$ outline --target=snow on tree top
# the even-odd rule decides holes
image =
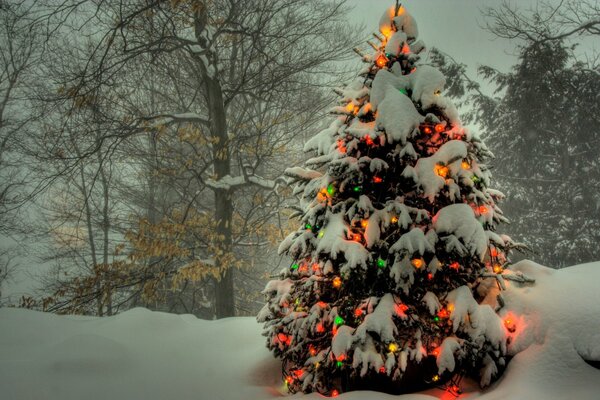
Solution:
[[[380,32],[387,37],[393,30],[393,26],[395,26],[397,30],[405,33],[409,39],[416,39],[418,36],[418,29],[416,21],[406,10],[404,7],[401,7],[396,14],[396,7],[392,6],[383,14],[380,20],[379,27]]]
[[[441,240],[451,241],[451,235],[460,240],[470,255],[478,255],[482,260],[487,250],[488,242],[487,236],[482,226],[476,218],[474,212],[468,204],[452,204],[441,209],[436,215],[433,220],[433,225]],[[445,234],[449,236],[444,238]],[[456,249],[460,252],[460,248]]]
[[[401,31],[396,31],[388,41],[386,45],[385,50],[386,55],[398,56],[401,52],[405,43],[407,42],[407,37],[406,33]]]

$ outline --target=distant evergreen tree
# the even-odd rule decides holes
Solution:
[[[484,118],[479,118],[490,140],[492,150],[500,161],[495,164],[495,174],[500,188],[507,196],[507,201],[503,207],[512,224],[506,229],[509,234],[521,238],[534,251],[534,260],[550,267],[558,268],[600,259],[600,180],[598,173],[600,162],[600,79],[598,73],[573,64],[568,49],[559,40],[537,43],[530,43],[521,50],[518,63],[509,74],[502,74],[490,68],[481,68],[484,75],[496,83],[501,97],[498,102],[479,102]]]

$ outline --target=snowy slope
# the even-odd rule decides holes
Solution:
[[[94,400],[101,399],[201,399],[270,399],[283,396],[279,364],[265,349],[260,325],[252,318],[234,318],[217,321],[203,321],[190,316],[180,316],[135,309],[114,317],[98,318],[59,316],[17,309],[0,309],[0,399]],[[483,393],[467,382],[463,399],[568,399],[583,400],[600,399],[600,371],[586,364],[581,357],[600,361],[600,261],[556,271],[525,261],[512,267],[536,279],[536,284],[531,287],[509,286],[505,296],[511,319],[516,320],[517,330],[511,348],[513,352],[520,351],[510,364],[502,379]],[[420,395],[390,396],[373,392],[356,392],[339,395],[339,399],[398,399],[402,400],[453,399],[450,395],[439,390],[433,390]],[[317,399],[323,396],[313,395],[297,395],[292,398]]]

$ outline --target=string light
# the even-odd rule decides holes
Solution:
[[[404,315],[405,313],[409,308],[407,305],[403,304],[396,304],[394,307],[397,315]]]
[[[435,125],[435,132],[440,133],[444,131],[445,129],[445,125],[441,123]]]
[[[431,128],[432,127],[426,126],[423,127],[423,132],[426,134],[432,134],[433,132]]]
[[[337,397],[339,394],[338,390],[333,390],[331,393],[331,397]]]
[[[355,186],[353,189],[354,192],[360,192],[362,189],[362,187],[360,186]]]
[[[395,343],[390,343],[388,347],[388,350],[393,353],[395,353],[398,349],[398,345]]]
[[[383,181],[384,180],[380,177],[376,176],[373,177],[373,182],[376,183],[382,183]]]
[[[436,164],[435,169],[434,169],[436,174],[441,177],[444,178],[446,178],[447,177],[449,172],[449,168],[446,166],[440,164]]]
[[[391,221],[394,225],[395,224],[398,222],[398,218],[396,216],[392,216]]]
[[[345,106],[346,111],[351,112],[353,112],[354,108],[354,106],[352,102],[349,102],[346,106],[346,108]]]
[[[497,257],[498,255],[498,250],[495,248],[491,248],[490,253],[491,257]]]
[[[343,318],[339,315],[335,317],[334,321],[335,325],[340,326],[338,325],[342,325],[345,322]]]
[[[460,268],[460,264],[458,262],[454,262],[449,265],[450,268],[456,270],[457,272]]]
[[[373,140],[370,136],[366,136],[365,139],[365,143],[370,146],[373,146],[374,145],[374,141]]]
[[[388,59],[382,54],[380,54],[378,58],[376,60],[376,65],[380,68],[382,68],[386,66],[388,62]]]
[[[333,287],[336,288],[340,288],[342,285],[342,281],[340,277],[335,277],[332,282]]]
[[[307,230],[311,230],[312,229],[312,225],[307,223],[305,226],[305,227]]]
[[[412,265],[416,268],[418,269],[422,267],[424,264],[424,262],[422,258],[415,258],[411,260]]]
[[[364,229],[365,228],[368,226],[368,220],[363,220],[361,221],[361,225]]]
[[[440,379],[439,375],[435,375],[432,377],[432,381],[435,382],[439,381]]]
[[[356,308],[358,309],[355,309],[354,313],[355,317],[358,317],[362,316],[363,312],[364,311],[360,308]]]
[[[293,270],[297,270],[299,268],[299,264],[295,263],[296,264],[292,264],[291,269]]]
[[[499,264],[495,264],[493,267],[493,269],[494,273],[499,274],[503,272],[503,267]]]
[[[378,258],[377,262],[377,266],[380,268],[384,268],[386,265],[386,261],[380,258]]]
[[[327,192],[331,197],[335,192],[335,188],[333,184],[329,184],[327,188]]]
[[[466,170],[469,170],[471,167],[470,163],[466,160],[463,160],[461,164],[461,167]]]
[[[480,214],[486,214],[488,212],[488,208],[487,207],[482,205],[483,206],[479,206],[478,210]]]

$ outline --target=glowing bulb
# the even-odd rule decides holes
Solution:
[[[299,268],[299,264],[296,263],[292,265],[291,268],[293,270],[297,270]]]
[[[357,242],[361,242],[362,240],[362,238],[360,234],[356,233],[352,235],[352,239]]]
[[[337,326],[341,325],[345,322],[343,318],[339,315],[335,317],[334,322]]]
[[[497,257],[498,255],[498,250],[495,248],[491,248],[490,253],[491,257]]]
[[[323,324],[324,323],[318,323],[316,326],[316,331],[317,333],[321,333],[325,332],[325,328]]]
[[[346,108],[345,106],[346,111],[351,112],[353,112],[354,108],[354,106],[352,102],[349,102],[346,106]]]
[[[305,227],[307,230],[311,230],[312,229],[312,225],[310,224],[306,224]]]
[[[373,140],[370,136],[366,136],[365,139],[366,144],[370,146],[374,145],[374,141]]]
[[[361,221],[361,225],[364,229],[365,228],[368,226],[368,220],[363,220]]]
[[[433,133],[432,129],[428,126],[424,126],[423,128],[423,132],[426,134],[430,134]]]
[[[381,54],[376,60],[376,65],[380,68],[382,68],[386,66],[388,62],[388,59],[384,56],[386,55]]]
[[[363,312],[363,310],[359,308],[357,308],[354,313],[355,316],[358,317],[362,316]]]
[[[377,176],[373,177],[373,182],[376,183],[382,183],[383,181],[384,180],[380,177]]]
[[[435,375],[432,377],[432,381],[435,382],[439,381],[440,379],[439,375]]]
[[[394,343],[390,343],[388,347],[389,351],[392,352],[396,352],[398,349],[398,345]]]
[[[488,208],[485,206],[480,206],[478,209],[480,214],[486,214],[488,212]]]
[[[386,25],[380,28],[380,32],[384,35],[386,39],[389,38],[392,32],[392,30],[390,26]]]
[[[471,166],[469,162],[465,160],[463,162],[462,160],[461,166],[463,169],[468,170],[472,167]]]
[[[380,268],[384,268],[386,265],[386,261],[380,258],[378,258],[377,262],[377,266]]]
[[[460,268],[460,264],[458,262],[454,262],[449,265],[450,268],[456,270],[457,272]]]
[[[353,189],[354,192],[360,192],[362,190],[361,186],[355,186]]]
[[[411,262],[414,267],[418,269],[422,267],[424,264],[424,262],[422,258],[414,258],[416,259],[412,259]]]
[[[436,164],[435,169],[434,169],[436,174],[441,177],[445,179],[448,175],[449,171],[448,167],[445,166],[440,164]]]
[[[340,288],[342,285],[342,281],[340,277],[335,277],[332,282],[333,287],[336,288]]]
[[[293,383],[293,378],[291,376],[287,376],[285,379],[285,383],[288,384],[288,385]]]
[[[439,133],[443,132],[445,129],[445,125],[441,123],[437,124],[436,124],[434,129],[435,129],[436,132]]]
[[[391,219],[391,221],[394,225],[395,224],[398,222],[398,218],[395,216],[394,215]]]
[[[503,272],[503,267],[499,264],[495,264],[493,267],[493,269],[494,273],[499,274]]]
[[[382,373],[386,373],[386,369],[383,365],[381,368],[380,366],[379,372]]]
[[[337,397],[339,394],[340,393],[336,390],[333,390],[331,393],[331,397]]]
[[[327,188],[327,192],[329,195],[333,195],[335,192],[335,188],[333,184],[329,184]]]

